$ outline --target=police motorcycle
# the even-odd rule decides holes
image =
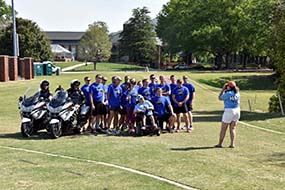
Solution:
[[[40,90],[35,93],[36,89],[28,88],[25,93],[23,97],[21,96],[19,99],[19,106],[21,118],[21,133],[23,137],[30,137],[33,133],[38,131],[41,130],[46,129],[49,123],[48,111],[46,107],[46,102],[44,98],[40,97]]]
[[[63,90],[59,90],[56,94],[48,104],[47,107],[49,111],[51,120],[50,120],[48,128],[48,133],[50,134],[51,138],[59,138],[62,134],[63,132],[72,130],[75,134],[80,133],[82,130],[83,124],[88,121],[84,119],[85,117],[87,118],[86,114],[87,114],[89,108],[88,107],[83,107],[80,112],[80,116],[83,116],[82,122],[78,117],[78,111],[80,110],[80,106],[78,105],[74,105],[74,104],[68,96],[67,92]]]

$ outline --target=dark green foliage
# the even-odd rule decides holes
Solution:
[[[36,61],[41,61],[50,60],[52,56],[51,48],[50,47],[50,43],[45,35],[41,30],[37,24],[29,20],[21,18],[17,18],[16,21],[17,31],[19,38],[19,56],[22,57],[31,57]],[[0,35],[1,46],[0,47],[0,54],[7,55],[12,55],[13,53],[12,24],[10,24],[2,33],[2,35]]]
[[[172,54],[182,51],[186,55],[190,53],[198,53],[202,52],[216,57],[217,66],[221,68],[221,64],[226,63],[225,67],[229,69],[229,63],[234,61],[228,59],[237,52],[254,56],[266,56],[270,48],[269,39],[272,23],[272,19],[275,12],[277,0],[223,0],[219,1],[215,0],[202,1],[198,0],[173,0],[164,6],[158,17],[158,22],[157,31],[158,35],[165,43]]]
[[[141,8],[133,9],[133,16],[124,24],[124,28],[120,36],[121,37],[120,42],[120,53],[122,56],[126,55],[130,57],[130,61],[143,64],[149,63],[155,61],[156,51],[154,26],[151,23],[151,18],[147,15],[150,13],[146,7]]]
[[[275,49],[274,47],[273,53],[275,62],[276,73],[278,77],[276,82],[278,86],[277,94],[279,94],[283,103],[283,108],[285,108],[285,12],[284,14],[285,3],[281,3],[284,1],[279,1],[281,2],[278,9],[274,22],[273,32],[272,35],[272,40],[273,38],[275,43],[274,45]],[[279,99],[275,96],[274,96],[270,99],[269,106],[269,111],[276,112],[280,112],[280,106]]]

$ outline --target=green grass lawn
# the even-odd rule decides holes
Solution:
[[[63,69],[67,67],[73,66],[77,64],[81,64],[83,62],[74,61],[72,62],[54,62],[55,65],[61,67]]]
[[[144,70],[144,67],[135,65],[128,64],[116,63],[102,62],[98,62],[96,66],[96,71],[129,71]],[[79,67],[74,69],[73,71],[93,71],[94,67],[93,64],[90,64],[90,65]]]
[[[285,133],[285,119],[278,114],[267,113],[268,100],[275,92],[272,87],[271,74],[251,73],[219,73],[177,72],[110,72],[100,71],[99,73],[110,78],[116,74],[122,77],[127,74],[138,79],[146,78],[152,73],[158,75],[162,74],[168,76],[174,73],[179,79],[184,74],[188,75],[195,86],[197,96],[194,106],[194,121],[195,130],[190,134],[185,133],[173,134],[163,134],[159,137],[117,137],[101,135],[95,137],[87,134],[80,136],[65,136],[55,140],[48,139],[44,133],[29,139],[22,138],[19,132],[20,121],[19,112],[17,106],[18,97],[23,94],[26,88],[30,86],[37,86],[44,77],[50,81],[52,91],[60,84],[67,89],[70,81],[75,78],[82,80],[87,74],[65,74],[58,76],[37,77],[31,81],[24,81],[4,83],[0,83],[0,145],[17,147],[110,163],[132,168],[163,177],[200,189],[277,189],[284,189],[285,183],[285,136],[255,129],[239,124],[237,130],[236,149],[214,149],[213,146],[217,143],[220,126],[220,121],[223,108],[222,102],[218,100],[217,96],[223,83],[229,79],[239,79],[241,90],[242,121],[261,127]],[[149,178],[117,169],[88,163],[11,150],[0,148],[0,179],[1,189],[130,189],[179,189],[172,185]],[[248,99],[253,102],[253,111],[249,113]],[[229,145],[229,137],[227,133],[224,146]],[[98,72],[87,73],[93,79]]]

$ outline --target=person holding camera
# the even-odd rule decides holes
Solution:
[[[222,123],[220,132],[219,143],[214,147],[218,148],[222,148],[222,144],[227,130],[228,126],[230,126],[230,140],[231,140],[229,148],[234,148],[235,146],[234,142],[236,135],[236,129],[237,123],[240,117],[240,96],[239,89],[234,81],[230,81],[224,85],[219,95],[219,100],[224,101],[224,112],[222,118]]]

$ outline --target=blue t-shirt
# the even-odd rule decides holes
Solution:
[[[122,83],[124,84],[121,84],[122,92],[125,93],[123,92],[127,91],[127,90],[126,86],[127,88],[126,83]]]
[[[104,94],[104,98],[103,101],[105,102],[107,100],[108,86],[107,85],[103,85]]]
[[[172,95],[175,95],[175,99],[179,102],[181,102],[185,99],[188,94],[189,96],[189,91],[186,87],[182,86],[181,88],[177,87],[173,90]],[[178,104],[174,103],[174,106],[177,107],[178,107]]]
[[[131,108],[135,107],[136,103],[136,99],[138,95],[137,89],[134,88],[129,91],[126,91],[127,98],[129,96],[131,97],[129,101],[128,99],[126,106],[127,108]]]
[[[102,83],[96,84],[98,83],[94,83],[90,86],[89,90],[90,92],[90,94],[92,94],[94,104],[96,102],[103,102],[104,94],[103,84]]]
[[[81,87],[81,91],[82,91],[85,97],[85,104],[88,106],[92,105],[90,103],[90,98],[89,85],[86,84]]]
[[[227,108],[229,109],[238,108],[240,105],[240,94],[238,93],[233,92],[235,91],[227,91],[227,92],[223,94],[220,98],[224,101],[224,108],[227,109]]]
[[[169,84],[167,83],[163,84],[159,84],[157,87],[162,89],[162,91],[163,93],[168,92],[171,94],[171,89]],[[170,95],[164,97],[167,97],[170,102]]]
[[[120,107],[120,103],[122,94],[122,88],[119,86],[113,85],[115,84],[110,84],[108,88],[109,100],[109,105],[113,107]]]
[[[148,110],[146,109],[153,107],[153,105],[150,101],[146,100],[142,103],[138,103],[135,107],[134,109],[134,113],[137,112],[141,112],[145,113],[147,111],[146,115],[149,116],[153,115],[153,111],[151,110],[146,111]]]
[[[142,95],[146,100],[151,100],[151,92],[149,87],[142,87],[138,90],[138,94]]]
[[[158,115],[158,117],[162,117],[164,114],[168,113],[167,110],[168,110],[168,106],[171,105],[171,104],[168,98],[164,96],[159,97],[157,96],[156,96],[152,98],[152,102],[154,106],[154,110]]]
[[[193,95],[195,91],[195,87],[190,83],[184,83],[183,86],[187,87],[187,88],[189,92],[189,98],[187,102],[188,104],[191,103],[192,103]]]
[[[158,84],[154,83],[149,83],[150,93],[151,93],[151,97],[154,97],[156,95],[156,91]]]
[[[171,93],[178,85],[174,83],[170,83],[170,85]]]

